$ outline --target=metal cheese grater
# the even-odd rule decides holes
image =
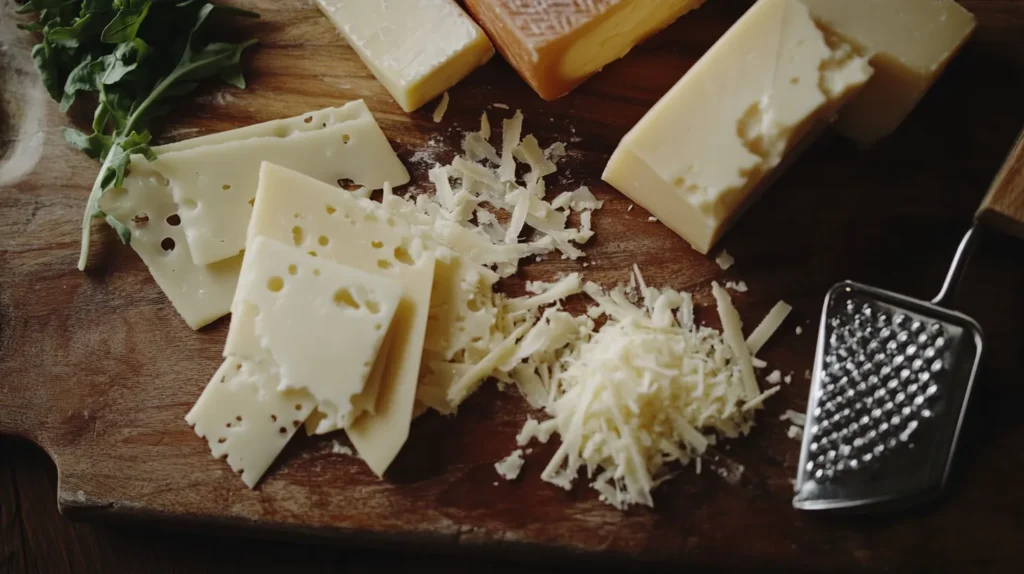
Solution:
[[[939,295],[930,303],[853,282],[841,283],[832,288],[826,297],[820,326],[794,503],[798,509],[884,509],[913,504],[938,493],[946,481],[972,385],[982,354],[982,331],[971,318],[946,308],[952,302],[958,279],[971,254],[982,226],[994,227],[1024,237],[1024,131],[978,211],[974,225],[960,245]]]

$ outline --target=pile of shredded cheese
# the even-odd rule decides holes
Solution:
[[[560,447],[540,475],[542,479],[569,490],[583,468],[602,500],[620,509],[636,504],[653,506],[652,489],[671,476],[674,470],[700,457],[719,437],[732,438],[747,434],[754,424],[754,412],[778,387],[760,392],[751,365],[753,361],[748,343],[741,338],[738,316],[725,289],[712,284],[725,332],[694,324],[692,299],[687,293],[649,288],[636,268],[633,275],[643,301],[634,305],[627,288],[620,287],[607,292],[591,282],[583,290],[597,303],[584,319],[550,307],[523,340],[533,342],[523,361],[511,370],[515,383],[532,406],[543,409],[551,418],[542,422],[529,418],[516,440],[521,448],[535,439],[545,443],[555,432],[562,438]],[[605,315],[608,321],[594,333],[592,319]]]
[[[413,234],[438,257],[417,399],[425,406],[450,415],[488,376],[510,382],[506,364],[520,353],[518,342],[537,319],[538,309],[557,300],[550,297],[510,299],[493,290],[499,280],[516,272],[520,259],[557,252],[564,258],[576,259],[584,255],[578,246],[592,238],[591,212],[602,205],[585,186],[561,194],[547,202],[545,177],[557,171],[556,162],[565,155],[565,146],[559,142],[543,150],[533,135],[521,136],[523,116],[518,112],[503,121],[500,151],[491,144],[491,127],[486,113],[482,114],[480,130],[464,135],[463,153],[446,166],[436,165],[428,172],[436,193],[407,198],[386,192],[382,201],[389,210],[411,224]],[[570,225],[570,215],[579,221],[577,228]]]
[[[754,356],[788,312],[788,306],[773,309],[767,320],[744,341],[739,317],[725,289],[712,285],[723,327],[722,332],[695,324],[690,294],[649,287],[635,265],[629,286],[607,291],[573,273],[553,283],[529,282],[527,296],[511,299],[493,290],[499,280],[516,272],[520,259],[556,252],[571,260],[584,256],[578,246],[592,238],[591,213],[602,206],[585,186],[546,201],[545,177],[555,172],[566,147],[559,142],[543,150],[534,136],[522,136],[522,114],[502,121],[501,146],[493,146],[487,113],[482,114],[480,130],[464,135],[463,153],[446,166],[435,165],[428,173],[437,193],[404,199],[385,190],[383,203],[410,224],[416,237],[438,256],[418,398],[421,405],[449,415],[488,377],[516,386],[531,406],[547,413],[547,420],[528,419],[516,440],[520,447],[559,434],[561,445],[540,476],[568,490],[583,468],[603,501],[621,509],[637,503],[653,507],[652,489],[671,476],[675,468],[700,458],[719,437],[738,437],[751,431],[755,410],[781,387],[760,391],[753,369],[766,366]],[[560,308],[562,299],[584,292],[596,303],[586,315],[575,316]],[[524,462],[521,448],[494,466],[505,479],[517,478]],[[599,331],[594,320],[606,319]],[[747,285],[729,284],[739,292]],[[570,226],[570,215],[580,222]]]

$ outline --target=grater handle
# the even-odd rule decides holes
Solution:
[[[1013,148],[995,179],[976,214],[976,219],[979,223],[1024,239],[1024,130],[1022,130]]]

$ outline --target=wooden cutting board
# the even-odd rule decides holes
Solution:
[[[249,491],[182,419],[219,363],[227,320],[193,333],[175,313],[135,254],[99,223],[88,272],[75,270],[82,209],[98,165],[63,142],[59,130],[70,122],[42,92],[28,56],[32,38],[16,29],[13,1],[0,0],[0,92],[0,432],[28,437],[48,452],[59,469],[59,507],[74,519],[152,519],[161,524],[254,529],[266,533],[336,537],[373,545],[413,544],[513,551],[550,551],[700,564],[800,568],[969,568],[1009,563],[1024,535],[1024,492],[1016,486],[1024,472],[1021,375],[1024,261],[1020,242],[989,236],[969,269],[958,305],[981,321],[990,345],[951,489],[941,503],[910,513],[871,519],[796,513],[790,504],[799,448],[777,416],[787,408],[804,411],[819,307],[828,286],[847,277],[923,298],[936,291],[956,245],[1024,119],[1024,1],[964,0],[981,22],[975,37],[897,135],[866,151],[827,133],[740,222],[722,243],[738,262],[725,272],[598,179],[605,161],[621,136],[750,5],[750,1],[712,0],[557,102],[542,102],[499,57],[451,90],[451,107],[440,125],[429,120],[433,106],[405,115],[308,0],[245,1],[264,16],[240,31],[262,41],[246,58],[249,90],[208,85],[155,131],[164,143],[364,98],[413,175],[413,186],[424,186],[427,166],[413,156],[449,162],[463,131],[475,129],[485,108],[494,122],[509,112],[489,106],[498,102],[525,112],[525,130],[545,144],[563,140],[570,149],[554,188],[589,185],[606,204],[595,216],[596,239],[587,249],[589,266],[558,260],[529,263],[502,285],[509,293],[522,293],[522,282],[577,270],[608,285],[625,279],[631,263],[638,263],[651,284],[692,290],[699,305],[711,305],[710,280],[746,280],[751,291],[734,296],[749,329],[780,298],[797,309],[764,353],[765,360],[794,377],[760,415],[756,432],[721,451],[729,463],[745,467],[740,485],[688,471],[656,490],[657,509],[613,510],[584,485],[567,493],[537,478],[554,446],[534,448],[518,482],[501,481],[491,465],[514,449],[514,437],[529,411],[521,398],[486,385],[450,420],[429,413],[414,423],[411,440],[382,482],[357,459],[331,454],[332,437],[294,440],[257,489]],[[717,327],[716,313],[708,306],[700,316]]]

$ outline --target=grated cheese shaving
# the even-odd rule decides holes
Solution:
[[[751,354],[757,354],[770,337],[774,334],[791,311],[792,307],[783,301],[778,301],[761,322],[754,330],[746,340],[746,344]]]
[[[765,379],[768,383],[776,385],[782,383],[782,376],[781,371],[777,370],[773,370]]]
[[[778,418],[783,421],[787,421],[787,420],[796,425],[805,426],[806,422],[806,415],[790,409],[787,409],[784,414]]]
[[[794,425],[790,425],[787,431],[788,438],[792,439],[801,440],[803,435],[803,428],[799,426]]]
[[[504,479],[510,481],[516,479],[519,475],[524,464],[523,453],[522,449],[517,449],[507,457],[498,462],[494,465],[496,472]]]
[[[715,261],[721,269],[726,270],[733,266],[735,262],[735,260],[727,251],[723,250],[715,259]]]
[[[435,123],[441,122],[448,108],[450,99],[447,90],[442,96],[441,100],[435,110],[434,110],[432,118]]]

